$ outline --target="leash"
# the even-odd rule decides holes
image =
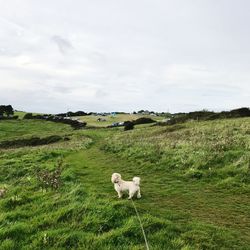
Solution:
[[[132,198],[131,200],[133,205],[137,216],[140,224],[141,228],[143,234],[146,247],[147,250],[149,250],[149,247],[145,232],[143,226],[138,212],[134,202]]]

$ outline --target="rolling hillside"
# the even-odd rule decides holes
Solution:
[[[28,139],[34,137],[44,138],[54,135],[62,136],[62,141],[38,146],[16,147],[14,142],[10,148],[0,148],[0,188],[7,191],[0,199],[0,249],[145,249],[145,244],[141,229],[132,202],[126,199],[118,200],[110,179],[112,172],[120,172],[126,181],[136,175],[141,177],[142,198],[134,201],[140,215],[150,249],[249,249],[250,207],[250,118],[245,118],[185,123],[180,125],[164,126],[136,126],[134,130],[125,132],[121,128],[76,130],[67,125],[45,121],[28,120],[0,121],[0,143],[6,140],[10,142],[22,138]],[[58,189],[50,184],[49,176],[58,172]]]

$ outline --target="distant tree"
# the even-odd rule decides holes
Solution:
[[[5,106],[4,105],[0,105],[0,117],[3,117],[3,115],[5,111]]]
[[[14,114],[14,111],[11,105],[0,105],[0,117],[3,117],[5,113],[8,118],[9,116]]]
[[[66,116],[69,117],[74,116],[74,113],[70,111],[66,113]]]
[[[86,112],[82,111],[78,111],[74,113],[74,116],[85,116],[88,114]]]
[[[144,110],[140,110],[139,112],[138,110],[138,114],[146,112]]]
[[[10,105],[6,105],[5,108],[5,112],[8,118],[11,114],[12,116],[14,113],[13,107]]]

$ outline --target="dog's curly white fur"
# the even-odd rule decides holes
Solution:
[[[121,198],[123,194],[123,192],[127,191],[129,192],[129,196],[128,199],[131,199],[137,192],[137,198],[141,198],[140,187],[140,177],[135,177],[131,180],[133,181],[126,181],[122,180],[121,175],[118,173],[113,173],[111,178],[111,182],[114,183],[114,188],[117,192],[118,194],[118,198]]]

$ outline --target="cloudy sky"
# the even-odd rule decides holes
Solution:
[[[231,109],[244,106],[250,107],[250,0],[40,0],[0,0],[0,104],[12,104],[14,108],[27,111],[55,113],[69,110],[102,111],[132,111],[142,109],[173,112],[206,109],[218,111]]]

